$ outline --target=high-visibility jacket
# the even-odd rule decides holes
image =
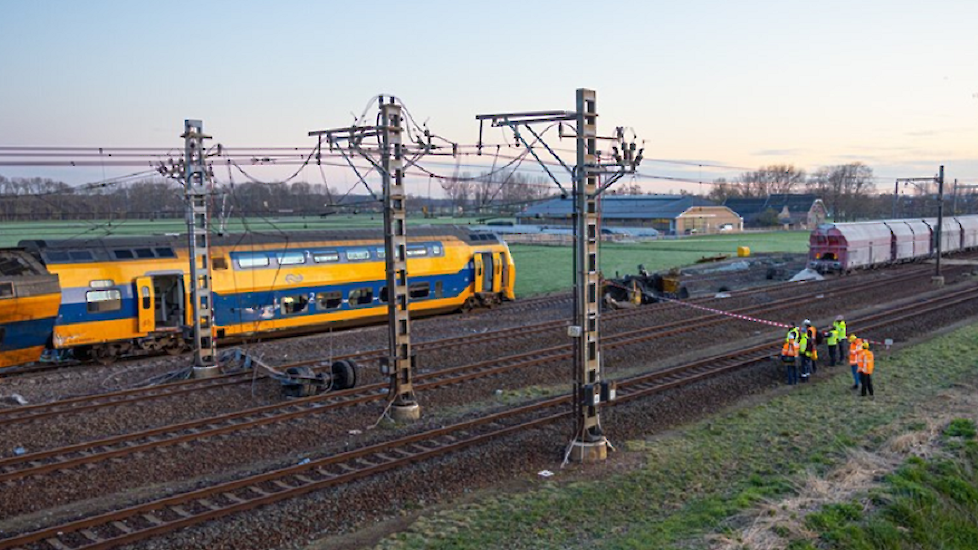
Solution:
[[[846,323],[843,319],[842,321],[834,321],[833,326],[837,331],[837,336],[840,342],[847,338],[847,328]]]
[[[800,336],[800,332],[798,327],[792,327],[787,333],[785,338],[785,342],[789,341],[791,336],[795,336],[794,337],[795,342],[799,341]]]
[[[850,365],[857,365],[859,361],[859,356],[863,350],[862,345],[862,340],[858,338],[851,342],[850,341],[849,360]]]
[[[859,356],[858,371],[869,375],[873,374],[874,368],[874,356],[871,350],[863,349]]]
[[[815,347],[815,339],[809,335],[808,331],[802,334],[799,344],[800,353],[813,359],[817,359],[817,351]]]
[[[828,333],[827,340],[827,345],[832,346],[837,345],[838,341],[838,332],[836,328],[832,328]]]
[[[798,344],[793,340],[789,340],[784,343],[781,354],[787,357],[798,357]]]

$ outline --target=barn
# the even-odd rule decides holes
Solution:
[[[611,195],[600,198],[599,209],[602,225],[607,228],[652,228],[664,234],[704,234],[733,231],[738,232],[743,229],[743,220],[733,210],[699,197],[678,195]],[[573,200],[569,197],[553,199],[533,205],[517,215],[518,223],[523,224],[558,226],[572,224]]]

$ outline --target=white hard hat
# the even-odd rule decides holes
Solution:
[[[811,321],[809,319],[805,319],[803,322],[804,325],[811,325]]]

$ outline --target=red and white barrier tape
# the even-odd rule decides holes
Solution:
[[[794,328],[795,325],[788,324],[750,316],[730,312],[665,297],[659,295],[658,299],[682,305],[687,307],[725,316],[766,325],[783,328]],[[888,348],[893,342],[889,339],[883,342],[862,338],[861,340],[866,341],[876,345],[883,345]]]

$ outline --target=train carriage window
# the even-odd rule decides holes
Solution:
[[[155,254],[153,253],[152,249],[148,248],[139,248],[134,250],[137,258],[154,258]]]
[[[443,254],[443,250],[440,244],[435,244],[433,245],[432,246],[432,255],[435,256],[440,256]]]
[[[90,313],[98,313],[116,311],[122,308],[121,292],[116,289],[109,289],[107,290],[95,290],[86,292],[87,310]]]
[[[163,258],[175,258],[176,256],[174,250],[171,248],[155,248],[155,251],[158,257]]]
[[[227,259],[224,257],[212,257],[212,269],[217,270],[226,270],[228,267]]]
[[[135,257],[132,251],[127,249],[122,250],[114,250],[113,253],[116,259],[131,259]]]
[[[364,248],[362,249],[350,249],[346,251],[347,260],[352,261],[360,261],[369,260],[371,256],[369,249]]]
[[[13,282],[7,283],[0,283],[0,299],[9,298],[13,297],[14,293],[13,288]]]
[[[381,287],[379,294],[379,301],[383,303],[387,303],[388,301],[388,288],[388,286]]]
[[[71,261],[89,261],[93,259],[91,252],[87,251],[70,251],[69,254]]]
[[[305,294],[300,294],[298,295],[292,295],[283,297],[281,301],[281,311],[283,315],[291,315],[305,312],[307,309],[309,300]]]
[[[348,302],[351,307],[358,307],[372,304],[373,300],[373,289],[369,287],[358,288],[349,292]]]
[[[65,262],[70,261],[70,255],[66,252],[47,252],[46,256],[49,262],[56,263]]]
[[[382,260],[386,259],[386,255],[385,250],[384,248],[377,248],[376,251],[376,255],[377,259]]]
[[[276,258],[280,266],[281,265],[290,265],[305,264],[305,253],[302,251],[294,251],[292,252],[276,253]]]
[[[415,299],[421,299],[428,298],[430,294],[430,284],[427,282],[423,282],[419,283],[410,283],[408,288],[410,298]]]
[[[409,245],[406,253],[408,257],[423,257],[428,255],[428,249],[423,245]]]
[[[313,251],[312,253],[314,261],[317,263],[324,263],[339,262],[340,258],[338,252],[334,251]]]
[[[102,280],[91,280],[89,286],[92,288],[98,289],[107,288],[114,286],[114,281],[110,279],[104,279]]]
[[[239,267],[243,269],[268,266],[270,262],[269,257],[263,253],[247,253],[237,256],[236,260]]]
[[[319,310],[330,310],[339,308],[342,303],[342,293],[338,291],[329,291],[327,292],[323,292],[317,293],[316,298]]]
[[[6,331],[6,327],[0,327],[0,345],[2,345],[5,338]]]

